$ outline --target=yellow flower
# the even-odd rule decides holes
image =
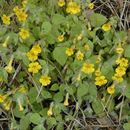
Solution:
[[[48,116],[52,116],[53,114],[53,104],[54,106],[53,101],[50,105],[49,110],[48,108],[47,114]]]
[[[94,68],[94,64],[88,63],[84,63],[81,69],[81,71],[87,74],[89,74],[93,73],[95,69]]]
[[[122,76],[118,75],[119,74],[114,74],[114,76],[112,76],[112,79],[119,82],[122,82],[123,80]]]
[[[37,62],[33,62],[29,64],[29,66],[28,71],[34,74],[37,73],[39,73],[37,72],[41,69],[41,65]]]
[[[10,17],[5,15],[5,14],[2,16],[2,20],[5,25],[10,25]]]
[[[4,68],[8,73],[12,73],[13,71],[13,66],[7,66]]]
[[[86,45],[85,43],[84,48],[86,51],[90,50],[90,47],[87,43]]]
[[[2,46],[6,48],[9,40],[10,38],[10,36],[7,36],[7,37],[2,45]]]
[[[115,85],[114,84],[112,85],[111,86],[107,88],[107,92],[112,95],[113,94],[115,93]]]
[[[28,89],[27,91],[27,87],[26,89],[22,84],[18,90],[18,92],[23,93],[27,93]]]
[[[80,12],[80,5],[79,5],[75,2],[70,1],[67,6],[66,11],[68,13],[72,14],[76,14]]]
[[[90,10],[91,8],[91,11],[94,7],[94,3],[89,3],[88,6]]]
[[[66,97],[64,102],[64,106],[68,106],[69,104],[68,100],[69,96],[68,92],[66,95]]]
[[[111,28],[111,23],[107,23],[103,25],[102,28],[104,31],[109,31]]]
[[[20,7],[16,6],[13,8],[13,10],[17,16],[18,13],[23,11],[23,8],[18,8]]]
[[[24,11],[19,11],[18,13],[17,11],[17,15],[16,13],[18,20],[18,21],[23,22],[25,22],[26,21],[28,16],[26,12]]]
[[[21,28],[19,34],[21,38],[25,40],[26,39],[29,37],[29,31],[23,28]]]
[[[15,13],[18,19],[19,20],[17,21],[24,22],[27,20],[28,15],[24,10],[23,8],[19,8],[18,6],[15,6],[13,10]]]
[[[84,57],[84,54],[80,51],[78,51],[76,55],[77,60],[81,60],[82,61]]]
[[[116,61],[117,63],[118,64],[122,67],[128,67],[128,60],[126,58],[122,58],[120,59],[119,59]]]
[[[37,55],[37,54],[41,53],[42,49],[41,51],[41,48],[39,44],[37,44],[33,46],[31,50],[33,52]]]
[[[81,74],[78,74],[77,78],[75,79],[78,81],[82,80],[81,79]]]
[[[12,64],[13,60],[13,58],[12,56],[7,66],[6,65],[4,69],[9,73],[12,73],[13,72],[13,68]]]
[[[47,115],[50,116],[54,115],[53,114],[52,108],[49,108],[48,112],[47,110]]]
[[[27,51],[27,56],[30,61],[36,61],[38,59],[38,55],[33,51],[32,50],[28,52]]]
[[[78,41],[82,39],[83,35],[82,33],[78,35],[77,38]]]
[[[18,101],[19,111],[23,111],[24,109],[21,103],[20,99],[18,99]]]
[[[117,55],[118,54],[122,54],[124,51],[125,50],[121,47],[117,47],[116,50]]]
[[[41,65],[37,62],[33,62],[29,64],[29,66],[28,71],[34,74],[35,73],[39,73],[37,72],[41,69]]]
[[[126,68],[121,66],[118,66],[115,71],[116,71],[116,72],[120,77],[124,75],[125,75],[126,71]]]
[[[97,56],[96,63],[100,63],[102,59],[100,54]]]
[[[58,6],[63,7],[65,5],[65,1],[63,0],[59,0],[58,2]]]
[[[4,105],[4,109],[8,111],[9,110],[10,110],[11,105],[11,101],[10,100],[6,100],[8,101],[4,102],[3,107]]]
[[[43,76],[40,77],[39,82],[43,85],[41,86],[46,86],[50,84],[51,82],[51,77],[43,75]]]
[[[64,39],[64,35],[59,35],[61,36],[57,36],[59,37],[57,38],[59,42],[62,42]]]
[[[95,80],[95,84],[99,86],[105,85],[107,82],[107,78],[106,80],[105,76],[101,76],[103,75],[96,77]]]
[[[72,48],[67,48],[66,53],[68,56],[72,56],[74,53],[74,49]]]
[[[22,6],[25,8],[28,2],[28,0],[23,0],[22,2]]]
[[[101,76],[101,72],[100,69],[97,69],[95,72],[95,76],[98,76],[96,77]]]
[[[1,95],[0,93],[0,103],[3,103],[7,97],[7,95]]]
[[[119,56],[116,61],[117,66],[119,63],[120,65],[120,56]]]

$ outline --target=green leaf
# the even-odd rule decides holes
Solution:
[[[52,23],[55,23],[53,24],[58,25],[64,22],[65,22],[65,17],[62,16],[64,15],[56,14],[55,14],[52,19]]]
[[[34,26],[32,31],[34,35],[37,39],[40,37],[40,27],[35,26],[37,27]]]
[[[13,112],[14,116],[20,118],[24,116],[24,111],[19,111],[19,108],[17,104],[16,106],[13,110]]]
[[[110,80],[111,80],[112,75],[113,77],[114,71],[114,70],[110,62],[104,62],[102,66],[101,71],[106,78]]]
[[[45,21],[44,23],[43,21],[42,28],[43,32],[45,33],[49,33],[51,31],[52,25],[51,26],[50,22]]]
[[[130,123],[125,123],[123,126],[124,130],[130,130]]]
[[[66,91],[71,95],[73,95],[74,91],[73,87],[74,88],[73,86],[66,86]]]
[[[59,92],[55,94],[53,98],[53,99],[55,102],[59,102],[63,101],[63,93],[61,92]]]
[[[50,89],[52,91],[57,91],[59,88],[58,84],[53,84]]]
[[[26,55],[26,52],[30,49],[24,45],[20,45],[14,53],[15,59],[20,60],[22,60],[25,65],[28,65],[29,63],[29,61]]]
[[[53,52],[53,56],[56,61],[61,65],[63,66],[65,63],[67,59],[67,55],[65,53],[66,48],[64,47],[56,47]]]
[[[47,124],[49,129],[53,127],[55,124],[56,126],[56,122],[57,123],[55,118],[53,117],[51,117],[47,119]]]
[[[92,108],[93,108],[95,113],[98,114],[102,114],[103,112],[103,107],[100,100],[96,99],[98,100],[95,100],[92,104]]]
[[[93,13],[90,17],[90,21],[92,26],[97,27],[101,26],[103,24],[107,21],[107,18],[106,17],[102,15],[97,13]]]
[[[38,113],[30,113],[30,121],[35,124],[40,124],[42,120],[42,119]]]
[[[36,96],[37,98],[38,93],[35,87],[32,87],[29,92],[28,94],[29,98],[29,101],[32,103],[36,101]]]
[[[77,92],[77,98],[80,98],[86,95],[88,92],[89,85],[87,84],[82,84],[78,87]]]
[[[78,35],[81,33],[82,29],[81,24],[79,23],[77,24],[76,24],[72,27],[71,32],[72,37],[73,36]]]
[[[0,68],[0,77],[2,77],[6,82],[8,78],[8,74],[5,70],[5,69]]]
[[[128,84],[124,92],[124,94],[126,97],[130,99],[130,86]]]
[[[2,27],[1,25],[0,30],[0,36],[2,36],[6,33],[7,29],[6,27]]]
[[[28,130],[28,129],[30,122],[28,118],[26,117],[24,117],[20,119],[20,130]]]
[[[116,41],[114,42],[119,43],[123,41],[124,41],[124,40],[127,36],[127,32],[125,31],[119,31],[115,33],[116,38],[115,36],[116,40]]]
[[[47,130],[41,125],[37,125],[39,126],[36,126],[32,129],[35,130]]]
[[[63,123],[59,123],[56,128],[56,130],[64,130],[64,124]]]
[[[125,49],[124,56],[128,58],[130,58],[130,45],[127,45]]]
[[[96,99],[94,98],[97,98],[97,89],[96,85],[92,82],[93,83],[89,83],[89,87],[88,92],[90,96],[89,100],[91,101],[92,99],[92,101]]]
[[[52,97],[51,93],[46,90],[42,90],[42,92],[41,93],[43,98],[46,99],[52,98]]]

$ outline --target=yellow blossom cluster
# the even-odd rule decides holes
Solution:
[[[28,53],[27,51],[27,56],[30,61],[32,61],[32,63],[29,64],[29,66],[28,71],[34,74],[39,72],[40,68],[41,70],[41,65],[37,62],[33,62],[35,61],[38,59],[38,56],[41,52],[41,48],[39,44],[35,44],[31,49]]]
[[[24,40],[28,38],[29,36],[30,35],[28,30],[23,28],[21,28],[19,34],[20,37]]]
[[[88,8],[92,10],[94,7],[94,3],[89,3],[88,6]]]
[[[8,111],[10,109],[11,105],[11,101],[12,100],[8,99],[8,95],[6,94],[4,95],[0,94],[0,103],[3,105],[4,109]]]
[[[27,19],[28,15],[24,9],[25,8],[27,4],[27,0],[23,0],[22,3],[23,7],[21,8],[20,8],[17,6],[15,6],[13,10],[15,14],[16,15],[19,22],[25,22]],[[9,18],[13,15],[9,16],[5,15],[7,14],[3,14],[3,16],[1,18],[4,24],[6,25],[10,25],[11,23],[11,19]]]
[[[29,64],[29,66],[28,71],[34,74],[37,73],[39,73],[37,72],[41,69],[41,65],[37,62],[33,62]]]
[[[128,60],[125,58],[120,58],[116,60],[116,62],[118,65],[118,66],[115,71],[116,72],[112,78],[112,79],[116,81],[121,82],[123,81],[123,77],[126,73],[126,72],[128,65]]]
[[[25,22],[27,19],[28,15],[24,9],[25,8],[19,8],[17,5],[16,8],[15,6],[13,10],[15,14],[16,15],[19,22]]]
[[[10,16],[8,16],[4,14],[1,18],[4,24],[6,25],[10,25]]]
[[[94,68],[94,64],[92,64],[88,62],[87,62],[85,63],[84,63],[81,69],[81,71],[85,73],[85,74],[89,74],[93,73],[95,69]]]
[[[59,0],[58,2],[58,6],[63,7],[65,4],[65,0]]]
[[[112,25],[110,24],[112,23],[107,22],[109,23],[105,23],[102,27],[103,30],[105,31],[109,31],[110,30]]]
[[[67,48],[65,54],[66,52],[67,56],[72,56],[74,53],[74,48],[72,46],[71,48]]]
[[[80,12],[80,5],[79,5],[75,2],[70,1],[67,5],[66,12],[72,14],[76,14]]]
[[[100,70],[101,69],[97,69],[95,72],[95,76],[96,76],[95,80],[95,84],[99,86],[105,85],[107,82],[107,78],[106,80],[105,76],[103,76]]]
[[[42,50],[40,44],[36,44],[29,50],[31,51],[27,52],[27,55],[28,59],[32,62],[29,64],[28,71],[33,74],[38,73],[41,68],[42,68],[40,64],[38,63],[40,62],[35,61],[38,59],[38,55],[40,54]],[[39,82],[43,85],[41,86],[46,86],[50,84],[51,82],[51,77],[50,77],[46,75],[42,75],[39,80]]]
[[[83,53],[79,50],[76,54],[76,56],[77,60],[81,60],[82,61],[84,57],[84,53]]]
[[[12,73],[13,71],[13,65],[12,67],[13,60],[13,56],[12,56],[7,66],[5,66],[5,68],[3,69],[5,69],[7,73]]]
[[[124,50],[121,44],[120,43],[116,49],[116,53],[118,54],[122,54],[124,51]]]
[[[27,56],[30,61],[32,61],[32,62],[37,60],[38,59],[38,55],[41,53],[41,49],[40,44],[35,44],[31,49],[28,53],[27,51]]]
[[[113,94],[115,93],[115,85],[113,84],[107,88],[107,92],[112,95]]]
[[[50,84],[51,82],[51,77],[50,77],[46,75],[42,75],[39,80],[39,82],[43,85],[41,86],[46,86]]]
[[[66,12],[71,14],[75,14],[79,13],[81,9],[80,10],[80,5],[78,3],[71,0],[69,1],[68,1],[66,9]],[[58,0],[58,6],[61,7],[65,6],[66,3],[65,0]],[[91,7],[92,7],[92,6],[91,5]]]
[[[64,35],[59,35],[57,38],[59,42],[62,42],[64,39]]]
[[[69,98],[69,94],[67,93],[63,104],[65,105],[63,106],[68,106],[69,104],[68,100]]]
[[[53,107],[54,105],[53,101],[50,105],[49,110],[48,108],[47,114],[48,116],[52,116],[53,114]]]

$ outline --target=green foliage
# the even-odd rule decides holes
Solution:
[[[98,11],[98,4],[94,6],[94,11],[90,5],[90,0],[83,1],[79,0],[75,0],[71,3],[67,0],[61,4],[58,0],[23,0],[15,0],[11,1],[0,1],[0,15],[1,17],[0,24],[0,109],[1,118],[8,119],[8,129],[15,130],[50,130],[55,129],[57,130],[72,129],[76,130],[81,129],[88,129],[82,126],[90,121],[87,119],[105,117],[112,121],[113,119],[119,121],[120,124],[125,124],[123,126],[124,130],[130,130],[130,124],[128,123],[130,114],[129,110],[130,88],[129,80],[130,76],[129,60],[130,58],[129,31],[125,31],[120,28],[125,21],[121,25],[121,18],[118,22],[118,18],[112,15],[109,17]],[[103,6],[107,6],[107,4],[102,3]],[[7,18],[3,18],[5,14]]]
[[[123,126],[124,130],[129,130],[130,128],[130,123],[125,123]]]
[[[90,18],[90,23],[91,21],[92,26],[97,27],[99,27],[104,24],[107,20],[107,18],[101,14],[95,13],[93,13]]]
[[[54,59],[61,65],[63,66],[65,63],[67,59],[67,55],[65,53],[66,48],[64,47],[56,47],[53,52]]]

